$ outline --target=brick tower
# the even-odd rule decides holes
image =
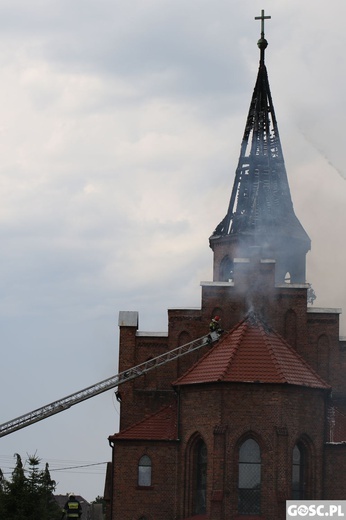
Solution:
[[[168,333],[146,333],[138,330],[138,313],[120,311],[119,372],[126,370],[206,334],[212,317],[219,315],[224,332],[218,340],[120,386],[120,431],[109,437],[113,456],[107,479],[108,519],[116,520],[284,520],[286,499],[346,499],[346,341],[339,338],[339,309],[315,308],[307,305],[309,284],[305,281],[305,259],[311,241],[294,213],[265,63],[264,13],[262,10],[259,70],[247,120],[229,206],[226,215],[209,240],[214,256],[214,281],[202,282],[201,309],[168,309]]]

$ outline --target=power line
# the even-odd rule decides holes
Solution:
[[[62,468],[49,468],[49,470],[50,472],[55,471],[60,471],[74,469],[100,465],[106,464],[108,463],[107,461],[105,462],[95,463],[91,464],[87,464],[83,465],[73,466]]]
[[[94,463],[82,464],[77,464],[72,466],[60,467],[51,467],[51,464],[59,464],[59,462],[67,462],[66,460],[64,461],[57,459],[51,459],[51,463],[48,460],[49,470],[50,474],[55,471],[66,471],[76,469],[100,466],[108,463],[107,461]],[[13,457],[0,456],[0,461],[5,459],[3,469],[8,470],[2,472],[5,475],[11,474],[15,468],[15,466],[8,466],[9,459],[13,459]],[[26,460],[23,466],[24,472],[30,471],[25,467]],[[1,461],[0,463],[0,469],[1,467]],[[102,475],[102,472],[98,473]]]

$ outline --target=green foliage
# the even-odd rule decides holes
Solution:
[[[49,520],[60,520],[61,516],[61,512],[53,496],[56,485],[55,481],[51,479],[47,463],[44,470],[39,470],[40,460],[36,455],[30,456],[27,458],[28,469],[25,471],[20,454],[15,454],[16,464],[10,480],[6,480],[0,469],[0,517],[9,520]]]

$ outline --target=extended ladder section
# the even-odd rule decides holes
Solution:
[[[26,414],[0,425],[0,438],[13,432],[26,427],[34,423],[61,412],[79,403],[136,378],[147,373],[156,368],[189,353],[218,340],[220,335],[216,331],[158,356],[109,378],[75,393],[53,402]]]

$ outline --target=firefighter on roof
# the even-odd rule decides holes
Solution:
[[[80,518],[82,514],[82,508],[80,503],[75,497],[73,494],[70,494],[68,500],[65,505],[63,509],[63,513],[62,518],[72,519],[75,518]]]
[[[215,316],[211,321],[209,326],[210,332],[215,332],[213,331],[221,332],[221,328],[220,323],[221,319],[219,316]]]

